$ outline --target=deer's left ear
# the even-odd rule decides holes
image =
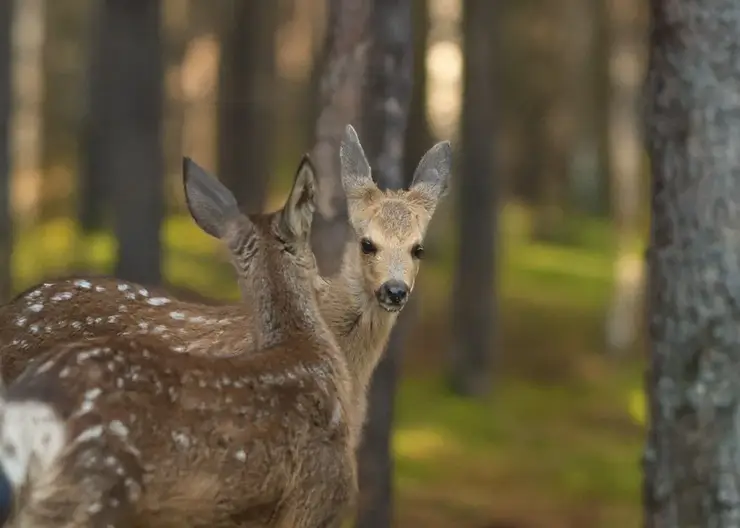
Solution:
[[[441,198],[445,196],[448,190],[452,163],[452,149],[449,141],[442,141],[433,146],[422,158],[417,167],[409,191],[418,197],[429,215],[432,215]]]
[[[281,215],[281,227],[288,235],[298,238],[309,237],[316,204],[317,183],[315,170],[309,156],[305,154],[302,159],[297,170],[293,187]]]

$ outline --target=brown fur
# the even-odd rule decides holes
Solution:
[[[123,330],[66,344],[58,342],[45,346],[45,331],[29,350],[36,359],[10,386],[1,407],[0,445],[14,447],[0,452],[0,461],[7,474],[12,475],[19,497],[13,527],[156,527],[320,527],[336,524],[356,490],[352,431],[356,429],[349,408],[350,383],[344,358],[320,315],[312,287],[318,273],[307,241],[313,207],[313,174],[303,166],[284,211],[269,215],[240,216],[224,194],[188,191],[191,211],[203,229],[227,242],[244,273],[242,283],[254,300],[253,354],[244,354],[242,306],[202,307],[179,313],[173,320],[199,317],[200,340],[187,336],[193,354],[182,353],[173,340],[153,330],[141,333]],[[43,286],[24,296],[42,306],[28,305],[24,317],[43,312]],[[32,450],[24,475],[12,471],[24,450]],[[136,292],[140,310],[151,305],[152,295]],[[77,281],[75,293],[95,291],[95,285]],[[30,418],[22,423],[17,406],[31,405]],[[128,309],[116,314],[140,318],[129,302],[120,302]],[[132,291],[116,286],[115,291],[123,295]]]
[[[340,273],[316,284],[320,310],[346,357],[353,383],[353,408],[357,409],[356,427],[361,427],[365,414],[365,396],[370,377],[381,356],[399,312],[390,311],[379,303],[375,292],[392,277],[402,280],[413,290],[420,262],[411,255],[415,245],[422,243],[436,204],[445,191],[450,162],[449,145],[441,142],[420,161],[411,190],[381,191],[372,181],[368,163],[355,135],[345,138],[342,168],[343,184],[347,193],[350,218],[354,235],[346,246]],[[246,306],[205,307],[201,304],[180,301],[158,289],[150,289],[116,279],[96,277],[82,282],[87,288],[76,286],[74,278],[51,281],[22,293],[10,304],[0,308],[0,352],[3,379],[13,380],[31,358],[57,343],[73,338],[112,335],[156,335],[168,341],[175,350],[192,353],[208,350],[199,344],[217,327],[222,337],[236,341],[221,351],[231,354],[235,351],[251,351],[257,348],[250,307],[252,294],[242,286]],[[364,237],[370,239],[379,249],[373,256],[362,253],[360,242]],[[438,187],[429,192],[428,174],[437,170]],[[246,271],[234,260],[240,283],[244,282]],[[150,305],[151,298],[167,298],[167,305]],[[44,308],[35,313],[28,308],[40,303]],[[173,312],[183,314],[184,318],[174,319],[168,315]],[[355,440],[359,440],[359,430],[354,433]],[[241,332],[230,331],[237,327]]]

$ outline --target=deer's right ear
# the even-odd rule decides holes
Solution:
[[[345,134],[340,146],[340,155],[341,177],[342,185],[349,200],[360,198],[370,191],[377,189],[371,175],[371,168],[355,130],[351,125],[346,125]]]
[[[239,210],[235,197],[221,182],[188,157],[183,157],[183,181],[187,205],[192,217],[203,231],[216,238],[223,238],[229,222],[239,215]]]

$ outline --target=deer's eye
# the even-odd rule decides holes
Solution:
[[[362,238],[360,242],[361,247],[363,254],[373,254],[377,252],[377,248],[371,240],[367,238]]]
[[[424,250],[423,246],[421,244],[417,244],[412,247],[411,253],[413,257],[414,258],[418,259],[422,259],[424,256],[425,251]]]

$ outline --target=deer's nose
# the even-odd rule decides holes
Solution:
[[[405,302],[408,295],[408,286],[403,281],[397,280],[389,280],[380,287],[380,300],[395,305],[401,305]]]

